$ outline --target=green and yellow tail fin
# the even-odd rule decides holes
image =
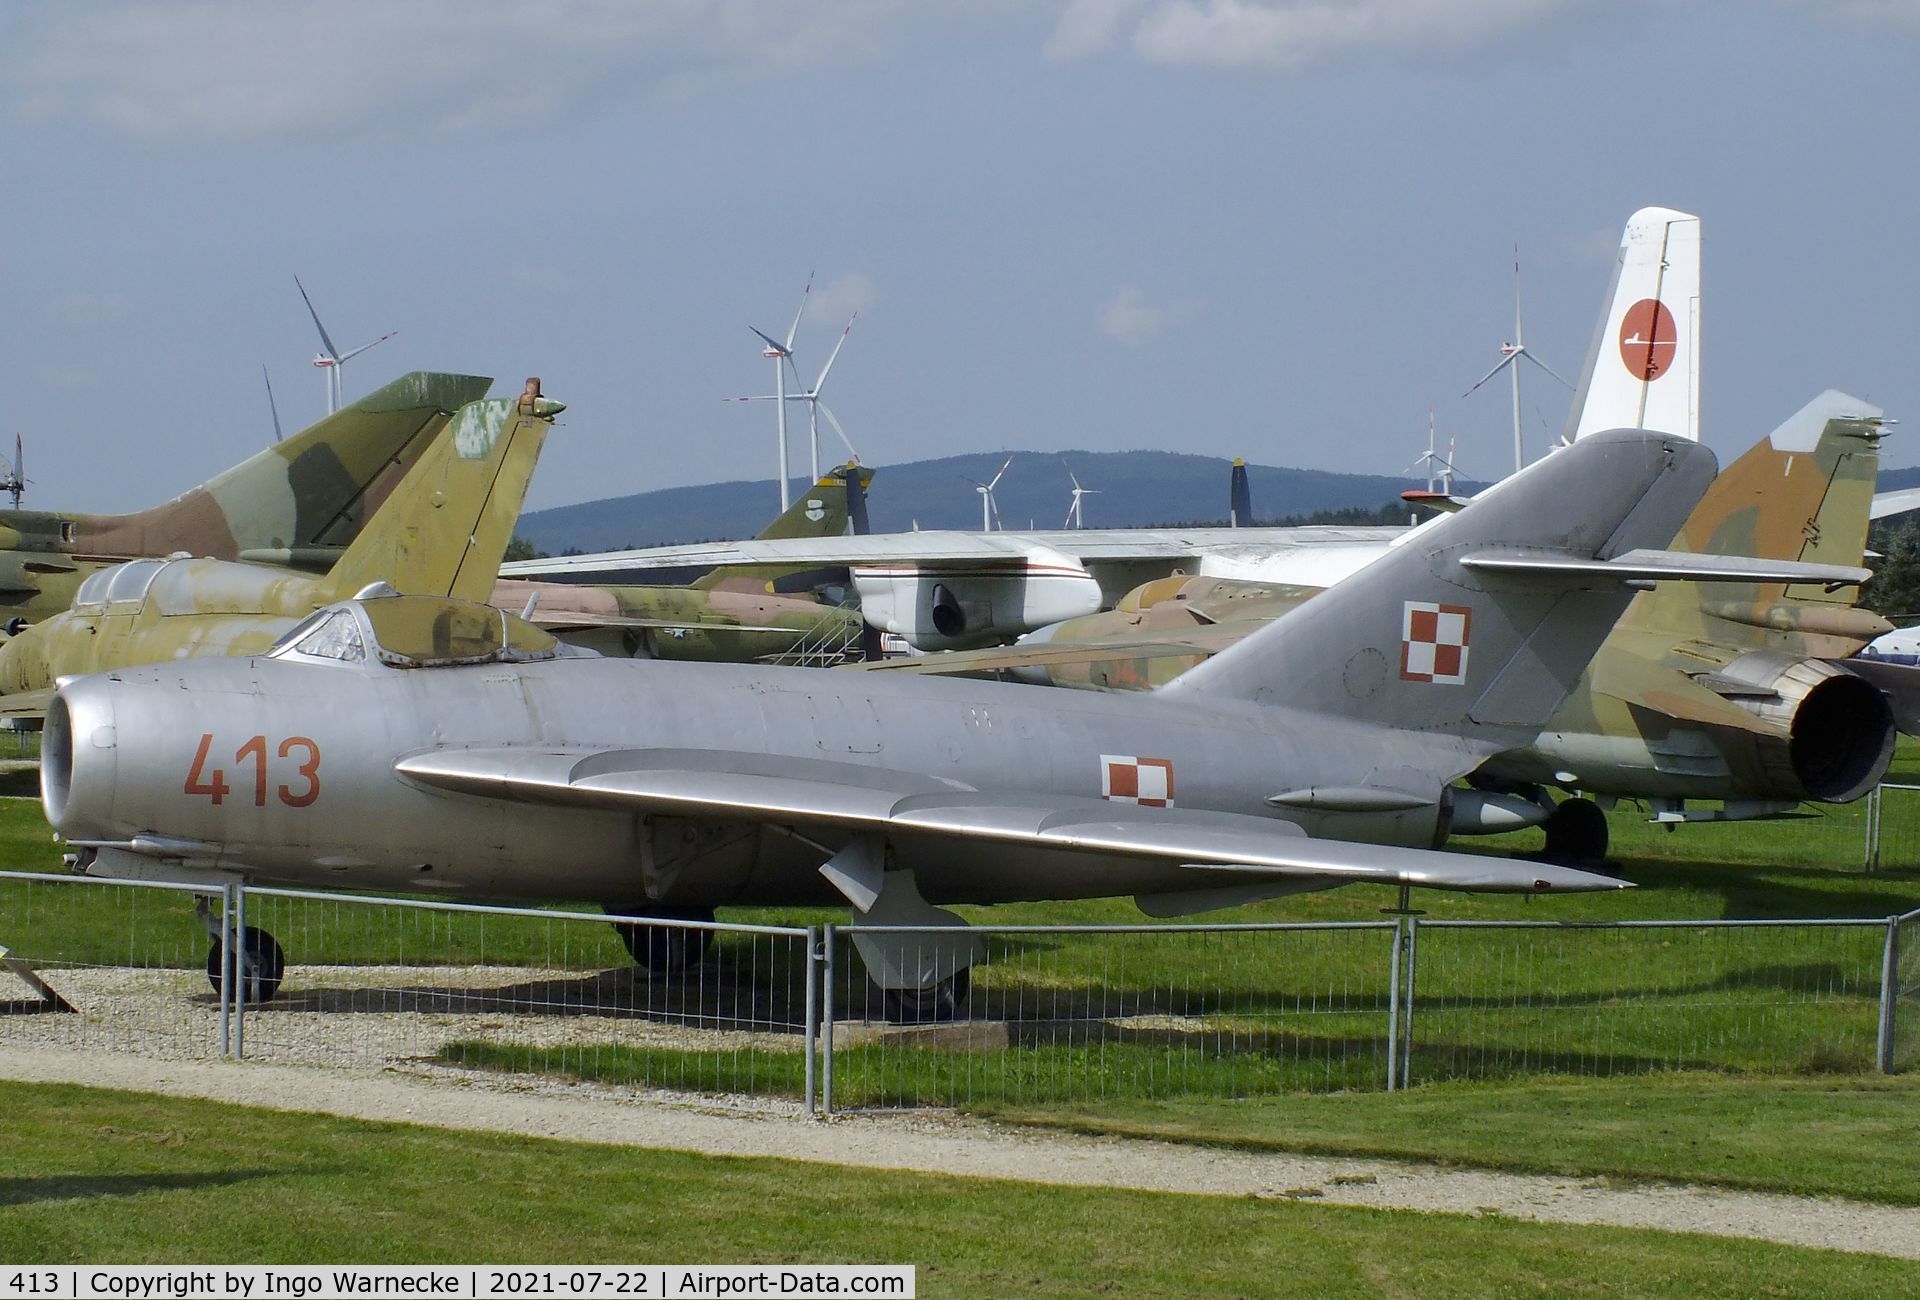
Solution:
[[[875,473],[872,469],[850,463],[825,475],[759,534],[759,540],[841,536],[852,521],[856,533],[866,532],[865,492]],[[712,590],[725,581],[733,585],[766,583],[792,572],[791,568],[780,566],[715,569],[690,585],[696,590]]]
[[[448,426],[370,520],[327,577],[318,604],[345,599],[372,582],[385,581],[404,594],[449,596],[479,602],[488,600],[552,420],[565,407],[540,395],[538,379],[530,379],[520,398],[471,401],[457,411]]]

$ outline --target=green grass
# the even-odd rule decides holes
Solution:
[[[1001,1120],[1080,1131],[1263,1150],[1433,1160],[1464,1166],[1575,1176],[1695,1182],[1741,1188],[1920,1205],[1920,1079],[1872,1077],[1842,1079],[1736,1078],[1675,1074],[1625,1079],[1537,1079],[1489,1084],[1450,1082],[1393,1094],[1145,1100],[1119,1099],[1046,1108],[986,1104],[976,1109]]]
[[[353,1121],[62,1086],[9,1085],[8,1177],[0,1186],[0,1257],[12,1263],[440,1263],[887,1262],[916,1264],[921,1296],[1141,1294],[1416,1294],[1424,1296],[1884,1296],[1920,1288],[1920,1265],[1875,1257],[1639,1230],[1533,1224],[1511,1219],[1367,1211],[1299,1202],[1071,1188],[627,1149]]]

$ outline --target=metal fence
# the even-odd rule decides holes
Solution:
[[[229,886],[187,886],[0,872],[0,991],[0,1043],[413,1071],[434,1075],[511,1074],[688,1094],[738,1107],[844,1110],[960,1105],[1043,1106],[1117,1099],[1221,1098],[1306,1090],[1360,1090],[1543,1073],[1605,1075],[1672,1069],[1794,1072],[1904,1070],[1920,1058],[1920,911],[1874,920],[1606,922],[1437,921],[1414,916],[1356,923],[908,928],[746,926]],[[870,959],[906,968],[964,937],[972,963],[943,999],[883,993],[867,975]]]
[[[1867,802],[1863,867],[1870,871],[1888,868],[1920,866],[1920,785],[1890,783],[1877,786],[1870,792]]]

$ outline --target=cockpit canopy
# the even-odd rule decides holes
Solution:
[[[421,668],[497,662],[523,662],[557,657],[563,652],[557,639],[521,619],[489,606],[441,597],[397,595],[343,603],[319,611],[285,634],[268,654],[359,663],[370,655],[386,665],[402,668]]]

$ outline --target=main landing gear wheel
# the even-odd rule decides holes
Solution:
[[[270,1000],[278,990],[284,976],[285,960],[282,948],[267,931],[248,925],[242,932],[241,947],[244,958],[240,969],[234,972],[235,985],[244,1004],[260,1004]],[[217,940],[211,945],[206,962],[206,973],[216,994],[221,990],[224,945]]]
[[[952,976],[926,988],[882,990],[886,1019],[892,1024],[926,1024],[953,1021],[970,995],[970,969],[962,968]]]
[[[614,927],[633,960],[653,974],[673,973],[699,963],[711,948],[714,931],[671,925],[656,925],[628,922],[615,922]],[[712,909],[686,908],[682,909],[650,908],[646,913],[662,921],[691,921],[712,923],[715,915]]]
[[[1593,800],[1575,797],[1562,800],[1543,824],[1546,835],[1546,845],[1542,855],[1545,860],[1564,865],[1580,866],[1600,864],[1606,860],[1610,830],[1605,815]]]

